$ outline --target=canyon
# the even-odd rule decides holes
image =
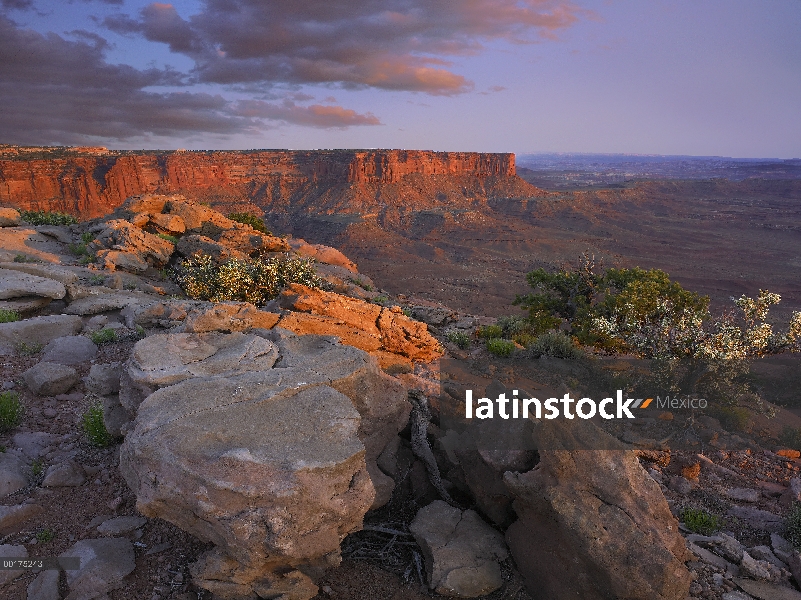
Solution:
[[[510,197],[523,198],[540,194],[539,190],[516,176],[514,154],[388,150],[327,150],[305,151],[273,150],[191,152],[120,152],[94,148],[20,153],[9,151],[0,152],[0,203],[27,209],[61,210],[84,218],[95,218],[109,213],[128,197],[143,193],[182,193],[225,210],[258,210],[285,215],[301,213],[332,214],[336,213],[359,214],[398,213],[410,209],[430,209],[442,206],[465,208],[484,205],[491,200]]]

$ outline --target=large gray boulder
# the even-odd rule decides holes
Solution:
[[[23,379],[26,385],[34,394],[44,396],[54,396],[65,393],[71,389],[80,379],[75,369],[68,366],[56,363],[43,361],[35,365],[23,373]]]
[[[192,567],[193,581],[221,598],[278,597],[305,599],[316,595],[316,579],[340,560],[339,544],[345,535],[360,528],[363,515],[373,504],[376,494],[366,461],[368,446],[374,459],[403,426],[408,410],[404,389],[398,382],[382,373],[368,354],[323,336],[295,337],[275,333],[273,341],[249,334],[159,334],[138,342],[123,378],[121,396],[133,382],[141,389],[155,389],[141,403],[126,397],[135,420],[121,449],[121,472],[137,497],[137,508],[144,516],[164,518],[205,541],[217,545]]]
[[[485,523],[475,511],[469,510],[463,511],[438,500],[419,510],[409,528],[424,553],[429,587],[439,594],[452,597],[471,598],[489,594],[502,586],[503,582],[498,561],[506,559],[508,553],[502,534]]]
[[[62,299],[66,294],[66,287],[61,283],[52,279],[41,277],[18,271],[0,268],[0,299],[8,299],[31,296],[39,296],[54,299]]]
[[[51,264],[29,263],[0,262],[0,268],[21,272],[40,277],[51,279],[57,281],[66,286],[77,281],[79,277],[75,270],[60,266]]]
[[[59,338],[53,340],[45,346],[41,359],[44,362],[55,363],[63,365],[71,365],[80,363],[91,360],[97,356],[98,348],[88,337],[77,335],[75,336],[67,336]]]
[[[505,473],[504,480],[514,498],[513,507],[519,519],[507,529],[506,537],[510,550],[534,597],[552,600],[625,598],[631,600],[685,600],[692,577],[683,563],[689,555],[678,526],[658,485],[640,465],[637,456],[590,422],[555,420],[539,424],[535,434],[541,462],[527,473]]]
[[[82,331],[83,325],[82,317],[70,315],[53,315],[51,316],[42,316],[9,323],[0,323],[0,347],[5,346],[10,352],[20,343],[45,345],[55,338],[74,335]]]
[[[26,462],[23,456],[15,452],[7,451],[0,454],[0,498],[13,493],[27,486],[28,482],[25,472]]]

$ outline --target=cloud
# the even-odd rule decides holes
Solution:
[[[109,65],[104,59],[105,43],[90,35],[76,41],[70,41],[52,33],[46,35],[17,27],[12,21],[0,16],[0,95],[3,99],[3,109],[0,113],[0,128],[7,143],[83,143],[95,136],[120,140],[147,134],[166,136],[193,133],[200,131],[227,134],[253,129],[258,123],[233,113],[229,102],[219,95],[183,92],[158,93],[144,90],[149,86],[179,85],[184,77],[178,73],[154,69],[141,71],[126,65]]]
[[[5,9],[28,10],[32,8],[33,4],[32,0],[0,0],[0,6]]]
[[[237,102],[236,114],[248,117],[266,118],[272,120],[278,120],[293,124],[322,128],[343,128],[362,125],[381,125],[380,120],[373,113],[360,114],[353,110],[333,105],[323,105],[299,106],[288,100],[279,105],[258,100],[246,100]]]
[[[473,89],[472,83],[452,70],[451,58],[479,53],[487,43],[503,40],[520,44],[551,36],[576,22],[583,11],[568,0],[466,0],[445,2],[426,0],[317,0],[302,2],[295,0],[206,0],[200,13],[182,18],[171,4],[153,3],[143,9],[136,19],[124,14],[105,18],[104,25],[121,34],[139,33],[149,40],[168,44],[172,51],[185,54],[195,60],[195,74],[201,82],[224,84],[269,83],[296,84],[325,84],[343,87],[414,91],[437,95],[459,94]]]

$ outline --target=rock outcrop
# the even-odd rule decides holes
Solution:
[[[644,600],[685,600],[692,578],[683,561],[687,560],[686,546],[658,484],[641,467],[634,452],[626,450],[615,440],[588,421],[555,420],[539,425],[536,438],[540,461],[534,469],[525,473],[506,472],[504,480],[514,497],[513,507],[519,519],[507,529],[506,540],[534,598],[602,600],[610,597]]]
[[[360,528],[363,515],[376,502],[376,487],[386,502],[393,483],[374,466],[379,454],[405,423],[409,413],[402,385],[381,372],[365,353],[321,336],[296,336],[271,331],[274,341],[240,333],[154,335],[139,342],[123,378],[122,401],[137,418],[121,449],[121,471],[137,496],[137,507],[145,516],[160,517],[217,546],[192,567],[195,583],[222,598],[266,597],[309,598],[316,594],[315,580],[340,560],[339,545],[345,535]],[[125,394],[126,374],[137,391],[156,389],[140,403]]]

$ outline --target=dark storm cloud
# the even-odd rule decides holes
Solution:
[[[524,42],[550,36],[575,22],[580,10],[570,2],[557,0],[464,0],[448,2],[425,0],[270,0],[206,0],[200,13],[183,19],[170,4],[154,3],[143,9],[136,19],[126,16],[109,17],[104,22],[110,29],[123,33],[139,32],[148,40],[167,43],[173,51],[184,53],[196,61],[196,74],[200,81],[225,84],[261,82],[303,84],[336,84],[348,88],[371,87],[392,90],[420,91],[432,94],[456,94],[472,89],[472,83],[451,70],[447,58],[474,54],[482,50],[484,44],[497,40]]]
[[[27,10],[32,8],[33,4],[32,0],[2,0],[0,3],[0,7],[7,9]]]
[[[159,93],[146,89],[155,86],[179,86],[185,84],[185,75],[172,71],[155,69],[139,70],[127,65],[109,65],[104,58],[107,42],[95,34],[83,31],[72,32],[78,41],[67,40],[53,33],[46,35],[19,27],[12,21],[0,15],[0,95],[3,99],[3,109],[0,113],[0,137],[4,143],[45,144],[85,143],[94,136],[121,140],[142,135],[179,136],[201,132],[228,134],[265,129],[265,118],[307,123],[316,126],[339,127],[374,123],[371,115],[364,116],[336,107],[283,107],[272,116],[267,108],[250,114],[241,106],[215,94],[186,92]]]

